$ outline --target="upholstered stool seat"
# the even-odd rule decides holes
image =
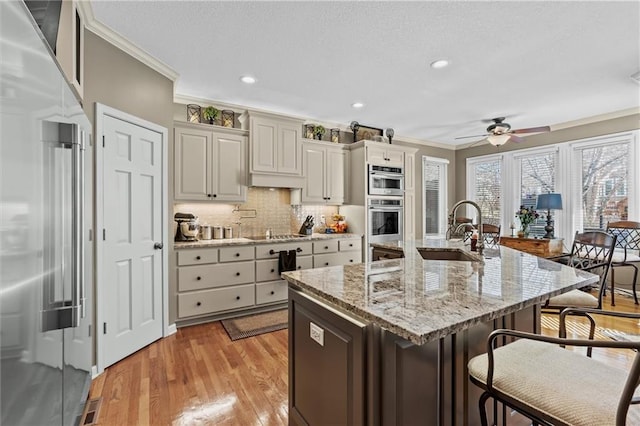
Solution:
[[[598,298],[587,292],[576,289],[553,297],[548,300],[548,307],[582,307],[599,308],[599,302]]]
[[[566,318],[577,315],[587,315],[597,313],[601,316],[640,319],[640,314],[588,308],[566,308],[560,315],[560,337],[546,336],[513,330],[499,329],[492,332],[488,339],[487,353],[476,356],[467,363],[470,381],[485,391],[478,402],[483,426],[488,426],[487,399],[492,398],[505,404],[531,419],[533,424],[552,425],[597,425],[640,425],[640,413],[638,385],[640,381],[640,341],[621,341],[566,338]],[[564,347],[629,349],[635,353],[628,369],[616,368],[604,362],[585,356],[583,351],[575,351]],[[505,336],[518,339],[499,347],[495,347]]]
[[[547,343],[522,339],[494,350],[495,364],[493,380],[494,389],[514,399],[527,404],[557,420],[558,424],[591,425],[595,426],[614,425],[618,403],[628,373],[578,353]],[[486,385],[488,366],[488,356],[484,354],[471,359],[468,365],[470,375],[478,381]],[[640,414],[635,406],[627,417],[627,424],[640,424]]]

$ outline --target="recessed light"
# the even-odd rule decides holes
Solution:
[[[437,69],[443,68],[449,65],[449,61],[445,59],[442,59],[432,62],[430,65],[432,68]]]
[[[356,102],[351,105],[354,108],[360,108],[364,107],[364,104],[361,102]]]
[[[253,84],[257,81],[256,80],[254,77],[250,76],[242,76],[241,79],[241,81],[247,84]]]

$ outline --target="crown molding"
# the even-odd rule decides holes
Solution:
[[[180,75],[168,65],[154,57],[144,50],[99,21],[94,16],[90,1],[86,0],[76,1],[77,7],[84,18],[85,28],[112,44],[118,48],[174,82],[175,82]]]
[[[572,121],[565,122],[553,125],[551,130],[553,131],[584,125],[590,124],[613,119],[629,116],[633,115],[640,114],[640,107],[634,107],[626,109],[598,115]]]

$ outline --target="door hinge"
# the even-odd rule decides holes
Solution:
[[[103,241],[106,241],[106,229],[103,228]]]
[[[88,337],[91,337],[92,333],[92,327],[90,323],[88,326]]]
[[[89,241],[93,241],[92,230],[93,229],[89,229]]]
[[[103,324],[103,334],[107,334],[107,324],[105,321]]]
[[[102,144],[104,148],[105,146],[105,137],[103,134],[102,139]]]

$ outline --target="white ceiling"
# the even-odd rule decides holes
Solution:
[[[347,128],[352,119],[369,126],[395,129],[396,139],[405,137],[447,144],[468,144],[475,139],[453,140],[459,136],[483,134],[488,124],[481,120],[505,115],[514,129],[563,123],[640,107],[640,85],[629,77],[640,70],[640,1],[534,2],[435,1],[427,2],[300,1],[296,2],[132,1],[91,1],[95,18],[178,72],[176,94],[292,114]],[[437,70],[428,65],[440,57],[450,60],[450,67]],[[240,75],[253,75],[258,81],[253,86],[239,82]],[[350,106],[358,100],[366,106],[358,111]]]

